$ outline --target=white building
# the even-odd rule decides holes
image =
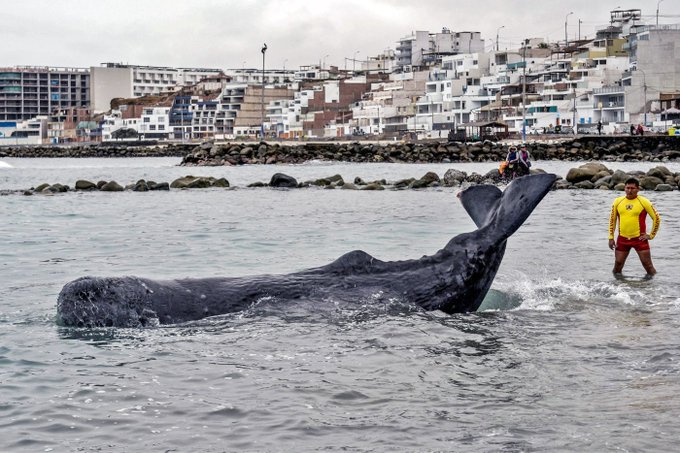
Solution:
[[[169,125],[169,117],[170,107],[156,106],[145,108],[143,110],[139,127],[140,140],[150,139],[167,140],[171,135],[172,131]]]
[[[5,145],[41,145],[47,140],[48,120],[48,116],[38,116],[28,120],[5,122],[0,122],[0,146]]]
[[[137,133],[137,136],[125,140],[137,140],[140,132],[142,122],[141,118],[124,118],[122,111],[113,109],[108,115],[105,115],[102,124],[102,142],[113,141],[118,141],[119,139],[115,138],[115,132],[124,129],[130,129]]]
[[[113,63],[104,63],[101,67],[90,67],[90,96],[92,108],[95,112],[104,112],[110,110],[110,101],[115,98],[131,98],[177,91],[181,87],[193,85],[206,78],[222,74],[222,70],[216,69],[179,68],[128,65]]]

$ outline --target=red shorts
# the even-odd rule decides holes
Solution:
[[[616,250],[626,252],[630,251],[631,248],[633,248],[637,251],[646,250],[650,250],[649,240],[642,240],[638,238],[633,238],[629,239],[621,236],[618,236],[616,243]]]

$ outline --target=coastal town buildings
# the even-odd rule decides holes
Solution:
[[[374,56],[355,53],[345,60],[344,70],[326,63],[324,56],[316,63],[291,69],[256,68],[218,69],[151,67],[109,63],[87,69],[10,67],[0,70],[0,145],[10,137],[53,142],[150,139],[157,140],[223,140],[267,138],[291,139],[375,136],[388,139],[408,137],[478,139],[483,137],[465,135],[472,125],[494,123],[515,134],[570,133],[592,133],[600,122],[604,132],[623,132],[633,123],[662,130],[680,119],[680,24],[649,24],[639,9],[617,9],[610,12],[609,23],[599,28],[593,36],[548,42],[541,38],[524,38],[518,47],[500,49],[497,41],[489,51],[479,31],[456,32],[444,27],[441,32],[415,31],[397,40],[395,49],[387,49]]]
[[[19,66],[13,67],[0,68],[0,121],[11,122],[17,122],[34,118],[38,116],[46,116],[57,110],[72,108],[90,108],[90,75],[88,70],[84,68],[44,67]]]
[[[91,83],[90,98],[94,112],[105,112],[111,109],[111,100],[115,98],[128,98],[139,97],[177,91],[182,87],[196,84],[206,78],[222,75],[222,71],[218,69],[194,68],[178,68],[129,65],[120,63],[104,63],[100,66],[90,67]]]

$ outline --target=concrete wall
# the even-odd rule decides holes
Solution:
[[[114,98],[129,98],[133,97],[133,68],[91,67],[90,95],[92,108],[95,113],[104,112],[110,110],[110,101]]]

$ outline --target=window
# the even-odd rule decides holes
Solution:
[[[161,124],[159,125],[158,126],[158,130],[165,130],[165,125]]]
[[[162,123],[164,122],[165,118],[164,116],[158,116],[157,118],[157,122]]]
[[[150,125],[149,126],[149,130],[151,130],[155,131],[156,129],[156,125],[152,125],[154,124]]]
[[[150,118],[148,117],[144,117],[143,120],[144,123],[150,123]]]

